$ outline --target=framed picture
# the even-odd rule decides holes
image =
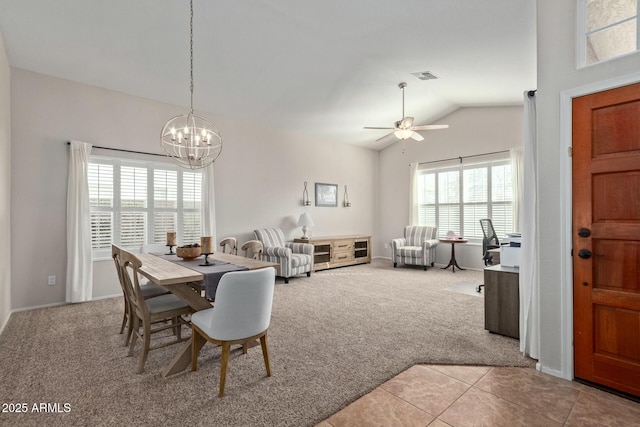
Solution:
[[[315,206],[322,207],[337,207],[337,184],[315,183]]]

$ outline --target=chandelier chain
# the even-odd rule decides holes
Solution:
[[[193,77],[193,0],[190,0],[190,109],[193,114],[193,94],[194,90]]]

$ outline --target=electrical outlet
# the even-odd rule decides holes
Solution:
[[[388,249],[389,245],[388,247],[388,243],[384,243],[384,248],[387,249]]]
[[[55,285],[56,283],[56,276],[48,276],[48,285]]]

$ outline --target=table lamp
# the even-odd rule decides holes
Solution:
[[[305,212],[300,215],[297,225],[302,227],[303,234],[301,238],[307,240],[311,237],[307,234],[308,230],[308,227],[313,226],[314,226],[313,220],[309,214]]]

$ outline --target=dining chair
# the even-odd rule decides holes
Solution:
[[[192,338],[192,371],[197,371],[197,361],[201,337],[214,344],[222,346],[222,352],[220,374],[219,397],[223,397],[230,350],[230,345],[237,344],[242,344],[245,355],[247,344],[256,340],[260,340],[267,376],[271,377],[267,340],[267,332],[270,322],[275,283],[275,271],[273,267],[255,270],[230,272],[223,275],[219,282],[215,297],[215,304],[213,308],[196,312],[191,316]]]
[[[142,373],[148,356],[149,351],[182,342],[189,338],[182,338],[181,327],[190,323],[181,317],[193,313],[193,309],[173,294],[168,294],[145,299],[139,282],[139,270],[142,266],[142,262],[133,254],[121,249],[120,258],[123,280],[131,302],[132,331],[133,330],[128,356],[132,356],[135,348],[137,337],[142,340],[143,346],[138,367],[137,373]],[[151,346],[151,334],[163,331],[171,328],[177,339]],[[153,326],[165,320],[171,320],[171,324],[164,324],[160,326]]]
[[[237,255],[237,239],[233,237],[229,237],[224,239],[219,243],[219,244],[222,249],[222,253],[225,253],[228,248],[230,254],[235,255]]]
[[[120,256],[122,249],[116,245],[112,245],[112,257],[114,261],[119,282],[123,293],[124,307],[124,312],[121,327],[119,334],[123,334],[125,327],[128,329],[126,338],[123,346],[128,346],[132,334],[131,307],[131,303],[127,287],[125,285],[120,264]],[[169,294],[169,291],[162,287],[149,282],[140,285],[143,298],[147,299],[162,295]]]
[[[253,259],[258,260],[262,260],[263,247],[263,243],[258,240],[249,240],[242,245],[241,249],[245,257],[249,258],[249,253],[251,253]]]

